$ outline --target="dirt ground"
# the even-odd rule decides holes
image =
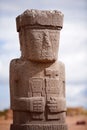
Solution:
[[[12,122],[12,120],[8,120],[0,119],[0,130],[10,130],[10,125]]]
[[[66,120],[66,121],[68,125],[68,130],[87,130],[87,116],[68,116]],[[12,122],[12,120],[8,120],[0,119],[0,130],[10,130],[10,125]],[[79,121],[80,122],[85,121],[85,124],[81,124],[77,125],[76,122]]]
[[[87,116],[68,116],[66,119],[66,121],[68,125],[68,130],[87,130]],[[85,124],[80,124],[78,125],[75,123],[79,122],[83,122],[84,120]]]

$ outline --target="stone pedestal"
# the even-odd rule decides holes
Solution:
[[[56,62],[58,54],[59,46],[60,30],[62,29],[63,23],[63,15],[61,12],[57,11],[48,11],[30,10],[26,10],[23,14],[19,15],[16,19],[17,26],[17,30],[19,33],[20,44],[21,56],[19,59],[14,59],[11,61],[10,68],[10,86],[11,104],[11,108],[13,111],[13,123],[10,128],[10,130],[67,130],[67,126],[65,121],[66,115],[66,110],[65,89],[65,70],[64,65],[61,61]]]

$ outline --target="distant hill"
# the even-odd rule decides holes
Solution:
[[[68,108],[67,109],[67,114],[68,116],[81,115],[87,115],[87,109],[85,109],[82,107],[70,107]]]
[[[8,109],[4,109],[6,110],[0,111],[0,117],[2,117],[7,120],[8,119],[12,119],[13,117],[13,115],[12,110]]]

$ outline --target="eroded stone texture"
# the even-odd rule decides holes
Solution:
[[[57,11],[48,11],[30,10],[26,10],[22,15],[18,16],[16,20],[17,24],[17,31],[19,32],[20,46],[21,54],[21,58],[12,60],[10,66],[10,83],[11,103],[11,107],[13,110],[13,123],[11,126],[11,130],[67,130],[67,126],[65,122],[66,112],[65,90],[65,68],[63,63],[59,61],[60,62],[56,62],[59,48],[59,45],[60,31],[62,27],[63,23],[63,15],[61,12]]]

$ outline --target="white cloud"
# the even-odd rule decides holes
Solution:
[[[17,34],[16,31],[16,26],[15,17],[8,17],[10,16],[7,17],[3,16],[5,17],[0,17],[0,22],[1,20],[0,25],[0,32],[1,36],[0,34],[0,39],[11,40],[12,39],[13,40],[15,36],[15,39]]]
[[[8,84],[9,78],[9,68],[10,62],[12,59],[20,57],[20,53],[19,46],[16,45],[13,37],[12,43],[9,39],[9,42],[3,44],[3,46],[1,46],[1,50],[2,48],[0,55],[0,83],[4,85],[5,83],[5,85]]]
[[[82,91],[83,91],[87,90],[86,86],[84,85],[78,85],[72,84],[74,85],[67,85],[66,89],[67,101],[67,106],[73,106],[71,107],[79,106],[83,106],[87,108],[87,95],[82,95]]]
[[[64,26],[63,30],[61,32],[60,46],[59,55],[59,59],[65,63],[66,67],[66,76],[67,82],[70,81],[77,82],[81,82],[85,80],[86,80],[87,75],[86,62],[86,55],[87,51],[86,53],[87,45],[86,46],[87,38],[87,28],[85,28],[85,25],[79,22],[80,23],[65,23]]]
[[[10,12],[11,10],[11,13],[17,11],[18,7],[16,3],[16,5],[10,2],[7,2],[7,3],[3,1],[3,2],[0,3],[0,10],[6,11]]]
[[[86,34],[87,32],[86,21],[84,25],[84,23],[79,23],[81,22],[77,23],[70,22],[68,23],[69,22],[66,23],[65,21],[64,26],[64,27],[61,32],[60,47],[63,47],[59,49],[64,49],[60,51],[62,51],[62,53],[67,53],[65,54],[70,53],[77,53],[77,51],[79,51],[83,50],[84,52],[84,48],[85,44],[84,41],[87,41],[87,35]]]

